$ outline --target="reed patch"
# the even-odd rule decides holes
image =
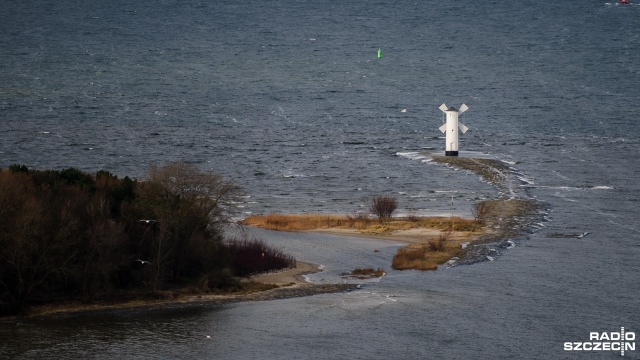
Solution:
[[[376,277],[383,277],[386,273],[384,269],[380,267],[376,269],[370,267],[368,268],[357,268],[353,270],[349,273],[342,273],[341,276],[345,278],[368,279]]]
[[[453,257],[460,254],[461,244],[465,239],[453,239],[451,231],[441,233],[437,238],[418,244],[412,244],[402,248],[398,249],[392,260],[392,268],[396,270],[406,270],[410,269],[419,270],[437,270],[438,266],[446,262]]]
[[[396,231],[425,228],[435,229],[443,231],[453,229],[453,231],[472,232],[481,231],[483,227],[482,220],[457,217],[415,217],[417,216],[391,218],[381,221],[377,219],[362,216],[310,214],[281,214],[275,213],[264,215],[254,215],[242,220],[240,224],[280,231],[299,231],[325,229],[354,229],[363,234],[372,234],[376,235],[387,234]]]

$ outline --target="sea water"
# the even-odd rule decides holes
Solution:
[[[327,359],[506,358],[609,358],[621,354],[614,351],[564,351],[563,343],[589,341],[589,332],[640,331],[638,275],[640,271],[639,99],[640,5],[621,6],[614,2],[470,1],[186,1],[88,3],[43,1],[4,2],[0,22],[0,168],[16,163],[39,169],[75,167],[90,172],[101,170],[142,179],[148,166],[182,160],[235,179],[248,194],[240,209],[242,216],[274,212],[355,213],[366,210],[366,200],[380,194],[397,196],[401,214],[468,214],[475,201],[509,195],[480,179],[478,175],[429,162],[429,154],[444,152],[439,104],[470,106],[460,119],[471,130],[461,137],[460,150],[505,161],[513,167],[515,196],[534,199],[545,205],[545,216],[509,249],[500,248],[493,260],[431,272],[393,271],[389,265],[398,242],[255,230],[249,231],[303,260],[323,265],[325,271],[308,277],[314,283],[342,281],[339,274],[357,267],[385,267],[387,275],[352,292],[264,302],[150,312],[139,311],[5,323],[0,326],[0,357],[17,359],[112,358]],[[640,358],[638,351],[626,351],[625,358]],[[555,235],[588,233],[582,239]]]

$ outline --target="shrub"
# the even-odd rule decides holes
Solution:
[[[296,261],[294,257],[283,252],[281,250],[269,245],[260,239],[254,238],[247,238],[241,239],[233,238],[225,243],[231,255],[231,266],[235,276],[246,276],[257,273],[288,268],[292,268],[296,266]]]
[[[432,252],[443,251],[445,250],[445,238],[441,236],[438,239],[432,240],[427,243],[427,249]]]
[[[15,173],[20,172],[27,173],[29,172],[28,168],[25,165],[13,164],[9,166],[9,169],[10,171]]]
[[[414,213],[410,213],[412,214],[407,215],[406,220],[410,222],[416,223],[420,221],[422,219],[419,216]]]
[[[413,269],[418,270],[437,270],[438,265],[442,264],[459,253],[459,246],[453,243],[447,241],[451,234],[451,230],[443,233],[437,238],[422,244],[412,244],[402,248],[398,249],[392,260],[392,268],[399,270]]]
[[[365,221],[369,220],[369,214],[362,212],[354,212],[350,214],[348,214],[346,215],[347,219],[352,222],[361,221]]]
[[[437,270],[437,263],[426,261],[428,250],[423,247],[405,247],[398,250],[392,260],[392,268],[398,270],[405,270],[409,269],[422,270]]]
[[[353,270],[352,270],[350,274],[343,274],[343,275],[367,278],[370,277],[382,277],[385,273],[384,269],[380,267],[376,270],[370,267],[368,268],[357,268]]]
[[[473,215],[476,220],[481,221],[485,219],[488,215],[490,210],[487,201],[482,201],[477,203],[476,203],[473,209],[472,210]]]
[[[237,280],[234,278],[231,270],[227,268],[213,271],[206,275],[204,283],[202,287],[208,289],[224,289],[234,287],[239,285]]]
[[[370,212],[376,216],[380,219],[386,219],[391,217],[393,213],[398,207],[398,203],[397,198],[390,196],[375,196],[371,201],[369,208]]]

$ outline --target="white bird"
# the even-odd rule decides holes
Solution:
[[[148,224],[154,222],[156,222],[156,220],[146,219],[142,219],[138,221],[140,222],[144,222]]]
[[[137,261],[144,265],[145,264],[153,265],[148,261],[143,260],[139,259],[136,259],[138,260],[134,260]]]

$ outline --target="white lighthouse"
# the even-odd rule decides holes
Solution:
[[[458,156],[458,128],[464,134],[469,129],[463,124],[458,122],[458,115],[469,109],[465,104],[461,105],[459,110],[452,106],[449,109],[444,103],[438,108],[445,113],[444,124],[439,128],[441,132],[446,134],[446,139],[445,156]]]

